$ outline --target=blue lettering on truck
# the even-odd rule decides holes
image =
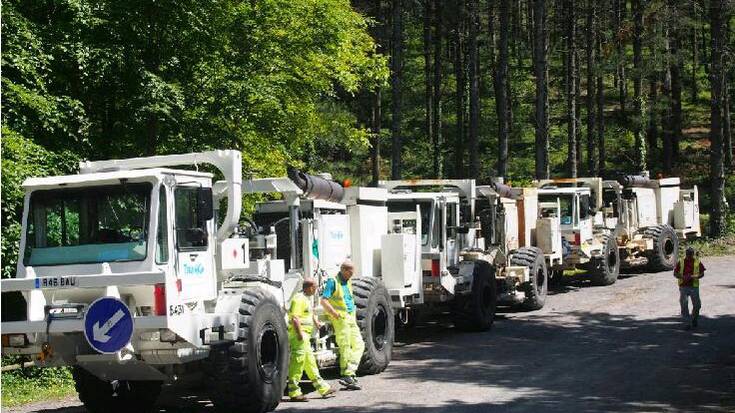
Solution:
[[[184,274],[185,275],[200,275],[204,274],[204,266],[200,263],[189,265],[191,264],[183,264]]]

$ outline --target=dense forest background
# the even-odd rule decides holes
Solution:
[[[114,158],[234,147],[244,153],[244,171],[251,176],[282,175],[289,164],[366,184],[391,177],[473,177],[485,182],[500,176],[518,186],[544,176],[611,175],[649,170],[652,175],[682,176],[685,185],[700,185],[701,208],[713,238],[733,231],[735,224],[727,206],[733,203],[731,110],[735,42],[732,0],[310,0],[208,1],[2,0],[2,276],[14,273],[22,207],[22,182],[25,177],[74,172],[78,160]]]

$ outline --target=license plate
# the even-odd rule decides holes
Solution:
[[[71,276],[61,276],[57,277],[44,277],[35,279],[35,289],[54,288],[74,288],[77,284],[77,277]]]

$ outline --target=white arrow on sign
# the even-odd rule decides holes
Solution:
[[[119,321],[125,317],[125,312],[120,308],[113,316],[104,323],[100,321],[93,325],[93,339],[98,342],[105,343],[110,340],[111,337],[106,334],[119,322]]]

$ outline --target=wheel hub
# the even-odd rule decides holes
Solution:
[[[386,343],[387,319],[388,319],[387,312],[384,306],[378,305],[373,315],[371,320],[372,334],[372,340],[374,345],[377,350],[382,350]]]
[[[545,283],[544,271],[541,268],[537,271],[536,276],[536,289],[538,293],[542,293]]]
[[[269,322],[264,325],[258,340],[257,346],[258,354],[258,368],[262,377],[266,382],[270,383],[277,374],[279,369],[278,365],[278,361],[281,357],[280,352],[279,338],[275,327]]]

